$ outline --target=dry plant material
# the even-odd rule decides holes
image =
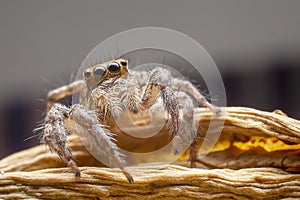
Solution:
[[[278,167],[290,171],[300,171],[300,161],[299,157],[300,147],[300,121],[293,119],[289,117],[281,111],[277,110],[273,112],[265,112],[250,108],[238,107],[229,107],[224,118],[225,118],[225,122],[221,137],[215,147],[215,149],[204,158],[198,161],[210,168],[227,168],[236,169],[254,167]],[[199,123],[204,127],[208,127],[211,115],[202,109],[198,109],[196,112],[199,116]]]
[[[300,176],[291,174],[275,168],[252,168],[240,170],[223,169],[205,170],[194,169],[172,165],[168,166],[160,165],[154,165],[142,167],[128,167],[135,179],[134,184],[129,184],[119,169],[100,168],[90,167],[81,167],[83,177],[76,179],[68,168],[59,168],[28,172],[14,172],[6,173],[0,176],[0,198],[9,199],[105,199],[209,199],[268,199],[299,198],[300,194],[300,188],[299,186]]]
[[[82,178],[75,178],[70,169],[64,167],[63,163],[43,145],[38,146],[12,155],[0,161],[0,198],[9,199],[15,199],[26,198],[30,199],[39,198],[55,199],[60,198],[76,199],[115,198],[150,199],[158,198],[172,199],[176,197],[182,199],[191,198],[214,199],[265,199],[300,198],[300,175],[290,173],[285,171],[299,172],[300,161],[299,157],[300,145],[300,122],[287,116],[280,111],[270,112],[265,112],[250,108],[238,107],[228,107],[224,116],[225,124],[220,138],[214,149],[203,158],[199,155],[196,165],[199,169],[185,168],[189,165],[186,154],[173,165],[169,166],[154,164],[127,168],[136,180],[133,184],[128,184],[119,169],[101,168],[102,164],[92,157],[81,143],[78,137],[69,137],[69,143],[82,172]],[[195,113],[202,128],[206,129],[213,114],[204,108],[196,108]],[[127,147],[141,152],[143,145],[134,144]],[[159,137],[165,136],[164,130]],[[117,136],[122,139],[122,133]],[[199,135],[203,135],[199,128]],[[115,126],[111,128],[117,130]]]

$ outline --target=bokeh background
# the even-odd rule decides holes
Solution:
[[[227,95],[228,106],[247,106],[269,111],[281,109],[292,117],[300,119],[300,96],[299,92],[300,76],[300,0],[254,0],[250,1],[230,0],[189,0],[185,1],[175,0],[153,0],[149,1],[131,0],[112,0],[108,1],[92,0],[83,1],[79,0],[0,0],[0,158],[19,150],[38,144],[39,140],[35,138],[25,141],[23,140],[33,135],[32,130],[37,122],[42,119],[42,115],[45,110],[46,92],[69,82],[72,73],[76,72],[85,56],[99,43],[114,34],[133,28],[149,26],[170,28],[186,34],[198,41],[208,52],[214,60],[221,73],[225,84]]]

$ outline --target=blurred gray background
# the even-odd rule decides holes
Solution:
[[[112,0],[108,1],[78,0],[0,0],[0,143],[0,158],[19,150],[38,144],[38,137],[24,142],[23,140],[33,135],[32,131],[36,122],[42,119],[42,114],[45,110],[45,102],[38,99],[46,99],[46,91],[68,83],[72,72],[76,72],[85,56],[99,43],[114,34],[133,28],[149,26],[170,28],[186,34],[198,41],[205,48],[215,61],[222,75],[225,84],[227,95],[228,106],[246,106],[271,111],[278,108],[295,118],[300,118],[300,97],[299,93],[300,75],[300,0],[254,0],[250,1],[230,0],[193,0],[182,1],[172,0],[153,0],[149,1],[131,0]]]

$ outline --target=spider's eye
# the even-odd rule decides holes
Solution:
[[[126,60],[121,60],[120,63],[122,66],[126,67],[128,64]]]
[[[83,75],[84,75],[85,78],[89,78],[91,76],[91,72],[89,71],[85,71]]]
[[[105,75],[106,71],[105,67],[102,66],[98,66],[94,68],[93,73],[94,77],[99,78],[100,78]]]
[[[121,70],[120,65],[116,62],[113,62],[109,63],[108,67],[108,71],[114,73],[116,73],[120,71]]]

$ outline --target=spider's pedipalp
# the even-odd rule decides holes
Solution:
[[[122,109],[122,105],[120,100],[115,93],[108,91],[104,90],[106,89],[102,87],[96,87],[91,93],[91,95],[93,99],[94,104],[94,108],[98,108],[96,109],[100,111],[99,112],[98,119],[103,122],[104,121],[105,121],[111,117],[110,115],[111,115],[116,119],[118,119],[120,117]]]
[[[127,105],[129,110],[134,113],[137,114],[140,109],[140,100],[138,94],[138,88],[136,87],[137,83],[136,79],[130,77],[128,81],[127,93],[128,105]]]
[[[139,112],[140,108],[140,104],[141,102],[139,96],[139,89],[137,86],[137,81],[134,76],[129,76],[127,80],[124,80],[119,83],[118,87],[119,89],[120,99],[125,108],[128,108],[129,111],[135,114],[136,114]]]

